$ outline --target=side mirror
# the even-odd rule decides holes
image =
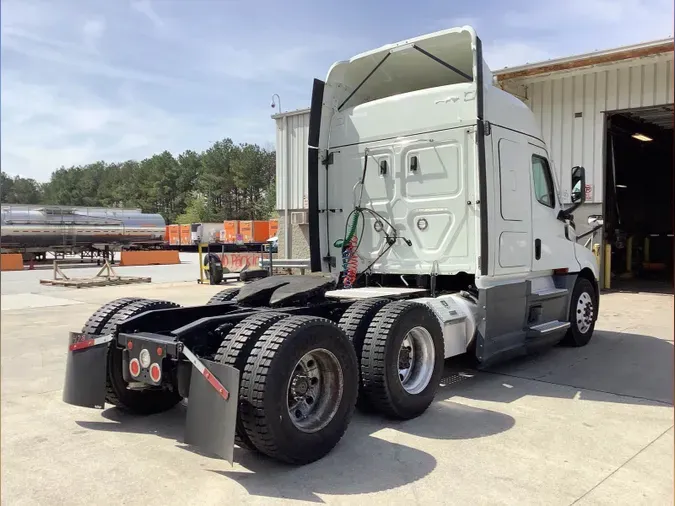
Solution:
[[[572,168],[571,179],[571,188],[572,186],[571,196],[572,206],[569,208],[561,210],[558,215],[558,219],[562,221],[571,220],[573,223],[573,215],[572,213],[586,201],[586,194],[585,190],[586,184],[585,170],[584,167],[577,166]]]
[[[589,215],[587,219],[587,223],[590,225],[596,224],[598,225],[602,225],[604,224],[604,220],[602,216],[603,215]]]
[[[572,203],[580,205],[586,202],[585,195],[586,197],[585,189],[586,185],[585,170],[583,167],[577,166],[572,169],[571,180],[572,178],[571,185],[572,190],[571,195],[571,199]]]

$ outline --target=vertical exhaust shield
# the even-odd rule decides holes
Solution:
[[[312,272],[320,272],[322,269],[320,245],[319,212],[319,146],[323,99],[325,83],[321,80],[315,79],[313,83],[308,138],[308,209],[310,260],[310,267]]]

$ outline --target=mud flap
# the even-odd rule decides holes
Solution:
[[[67,357],[66,374],[63,395],[64,402],[75,406],[104,409],[106,386],[106,360],[109,343],[114,336],[102,336],[94,338],[86,334],[69,332],[69,348]]]
[[[239,371],[233,367],[203,359],[198,359],[185,347],[182,352],[193,363],[188,400],[187,420],[184,439],[186,444],[196,446],[208,452],[219,456],[233,464],[234,442],[237,413],[239,385]]]

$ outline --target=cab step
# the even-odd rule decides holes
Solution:
[[[527,338],[535,338],[545,336],[556,333],[566,331],[570,326],[570,322],[564,322],[557,320],[552,320],[554,321],[547,322],[529,327],[527,333]]]

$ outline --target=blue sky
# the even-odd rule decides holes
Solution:
[[[55,168],[104,160],[140,159],[166,149],[178,154],[187,149],[200,150],[227,136],[238,142],[255,142],[273,148],[275,132],[269,104],[272,94],[279,93],[284,111],[308,106],[312,77],[324,78],[331,64],[377,46],[440,29],[466,24],[473,25],[483,40],[488,64],[493,69],[673,36],[673,0],[525,0],[457,2],[446,0],[325,2],[292,0],[286,2],[205,0],[1,0],[1,162],[3,171],[45,181]]]

